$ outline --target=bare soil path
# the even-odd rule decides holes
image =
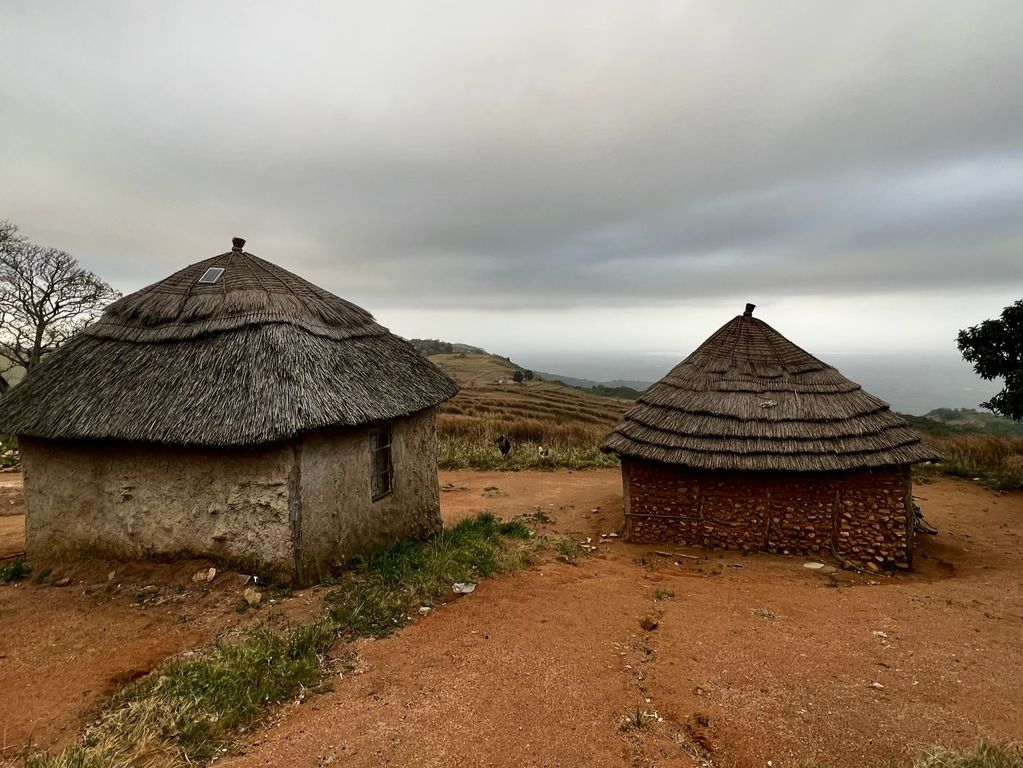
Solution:
[[[1023,679],[1023,593],[1018,574],[1023,561],[1023,494],[994,494],[968,482],[943,479],[919,488],[929,519],[942,529],[941,537],[923,542],[915,574],[892,576],[824,575],[802,567],[803,559],[689,552],[701,560],[676,559],[609,539],[578,565],[551,563],[482,584],[474,594],[442,608],[390,640],[361,643],[362,670],[322,697],[285,709],[278,723],[254,736],[228,764],[235,766],[295,765],[664,766],[779,766],[815,759],[850,768],[902,759],[935,742],[967,746],[983,734],[997,739],[1023,740],[1023,709],[1015,705]],[[450,520],[485,509],[506,517],[542,510],[555,521],[547,528],[595,540],[621,525],[620,481],[617,472],[502,473],[442,472],[444,515]],[[625,717],[638,711],[642,727],[623,726]],[[639,625],[648,616],[659,622],[652,632]]]
[[[736,766],[793,765],[804,758],[852,768],[898,760],[935,741],[965,747],[981,735],[1023,741],[1023,709],[1016,705],[1023,682],[1023,494],[995,494],[966,481],[943,479],[917,489],[929,520],[942,529],[939,538],[922,542],[915,573],[893,576],[825,575],[802,567],[803,559],[628,545],[608,536],[622,525],[619,473],[601,472],[441,473],[443,513],[448,522],[486,509],[505,518],[541,512],[552,520],[535,528],[597,543],[598,551],[573,565],[554,561],[481,584],[473,594],[443,607],[388,640],[360,642],[358,672],[335,681],[332,692],[283,708],[266,728],[253,732],[225,762],[235,766],[451,766]],[[89,564],[70,572],[72,586],[0,585],[0,716],[10,744],[23,744],[28,733],[41,745],[63,744],[76,734],[86,711],[120,684],[252,617],[234,613],[238,592],[230,578],[204,589],[188,582],[196,566],[116,566],[119,591],[107,581],[106,564]],[[317,593],[299,593],[285,608],[299,615],[317,610]],[[151,581],[169,601],[134,603],[140,586]],[[640,626],[648,618],[658,622],[650,632]],[[699,560],[664,555],[656,552],[691,554]],[[173,586],[183,582],[185,598]]]

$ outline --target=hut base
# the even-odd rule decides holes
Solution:
[[[160,560],[208,558],[223,566],[283,583],[312,584],[357,556],[368,555],[402,538],[422,538],[441,529],[436,464],[435,413],[431,409],[392,423],[393,486],[389,494],[374,500],[371,489],[369,427],[312,432],[288,442],[248,448],[186,448],[120,441],[73,441],[24,438],[21,443],[25,482],[27,550],[31,556],[49,559],[83,556]]]
[[[873,569],[888,567],[912,567],[914,520],[908,467],[890,467],[842,473],[785,473],[696,471],[674,466],[622,458],[625,499],[626,539],[638,543],[672,542],[697,547],[790,554],[836,556],[852,564]]]

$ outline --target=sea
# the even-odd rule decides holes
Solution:
[[[971,366],[956,355],[932,353],[874,354],[822,353],[819,357],[835,367],[866,390],[888,402],[895,411],[916,415],[923,415],[936,408],[979,408],[981,403],[1002,389],[1001,381],[985,381],[974,373]],[[662,353],[639,354],[631,353],[618,354],[569,352],[563,353],[526,353],[510,356],[518,364],[532,369],[590,383],[622,384],[640,389],[659,379],[685,356]]]

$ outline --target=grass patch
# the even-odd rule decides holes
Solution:
[[[655,601],[659,601],[675,599],[676,595],[673,591],[659,588],[654,591],[653,597]]]
[[[914,762],[913,768],[1023,768],[1023,750],[1018,745],[1006,744],[998,744],[982,740],[975,748],[965,752],[955,751],[938,748],[927,750]]]
[[[942,462],[936,465],[924,465],[914,470],[914,479],[926,481],[927,477],[937,473],[966,478],[979,478],[986,486],[996,490],[1023,490],[1023,438],[998,436],[948,436],[926,438],[928,443],[942,454]]]
[[[438,467],[443,470],[468,469],[479,471],[506,471],[570,469],[579,470],[613,468],[620,466],[617,457],[600,452],[597,445],[561,444],[543,444],[548,448],[549,456],[539,456],[540,442],[515,443],[513,451],[506,457],[502,457],[496,446],[486,442],[476,442],[455,437],[441,438],[438,456]]]
[[[634,711],[622,716],[619,727],[621,731],[625,732],[642,729],[652,722],[658,721],[659,715],[655,712],[646,712],[637,707]]]
[[[559,537],[553,540],[553,547],[559,553],[557,558],[574,566],[585,553],[580,543],[574,539],[569,537]]]
[[[209,760],[224,748],[234,731],[257,722],[268,706],[281,702],[302,687],[317,685],[321,676],[321,656],[334,640],[333,624],[326,620],[295,628],[276,628],[263,624],[251,630],[234,643],[218,643],[195,659],[172,663],[162,671],[117,693],[101,716],[89,726],[80,742],[54,755],[39,755],[26,759],[26,768],[111,768],[129,765],[152,766],[186,765]]]
[[[29,574],[30,570],[25,561],[23,556],[14,559],[0,566],[0,583],[9,583],[22,580]]]
[[[409,622],[409,612],[424,604],[431,604],[450,598],[452,583],[473,582],[494,574],[528,565],[531,547],[508,546],[507,539],[527,540],[532,534],[522,521],[500,522],[493,514],[485,513],[477,517],[465,519],[427,542],[402,541],[367,560],[359,573],[348,579],[328,595],[329,612],[341,633],[349,637],[385,637]]]

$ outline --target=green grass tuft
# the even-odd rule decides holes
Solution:
[[[500,522],[493,514],[485,513],[473,518],[466,518],[427,542],[403,541],[365,561],[360,574],[343,582],[340,587],[329,594],[330,614],[341,632],[350,637],[385,637],[408,622],[408,612],[425,603],[434,603],[450,596],[452,583],[473,581],[508,570],[528,565],[529,549],[509,547],[505,539],[527,540],[532,534],[522,521]]]
[[[8,583],[23,580],[29,574],[30,570],[25,561],[25,557],[18,557],[0,566],[0,583]]]
[[[172,663],[160,672],[122,690],[112,700],[99,719],[89,726],[80,742],[54,755],[37,755],[26,759],[26,768],[112,768],[129,765],[185,765],[208,761],[224,748],[235,730],[256,723],[269,706],[283,701],[300,688],[319,683],[321,658],[334,639],[333,624],[324,620],[296,628],[274,628],[264,624],[254,628],[234,643],[218,643],[195,659]]]

